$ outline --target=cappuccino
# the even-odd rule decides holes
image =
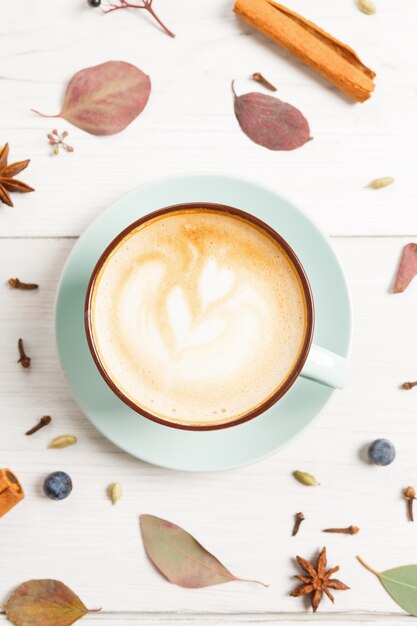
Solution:
[[[239,215],[215,208],[201,208],[197,206],[164,213],[149,219],[128,233],[113,249],[96,275],[90,303],[90,328],[95,351],[108,377],[119,391],[141,410],[174,424],[196,426],[223,424],[237,420],[261,406],[283,386],[292,372],[304,346],[307,321],[306,298],[298,273],[286,252],[272,236],[259,225]]]

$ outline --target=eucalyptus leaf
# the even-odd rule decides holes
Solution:
[[[357,557],[360,563],[369,571],[378,577],[383,586],[393,599],[403,610],[412,615],[417,617],[417,565],[414,564],[402,566],[380,572],[378,572],[365,563],[360,557]]]
[[[200,588],[232,581],[241,581],[257,583],[267,587],[267,585],[258,581],[238,578],[225,568],[219,560],[211,554],[190,534],[179,526],[168,521],[152,515],[145,514],[140,516],[140,526],[145,550],[149,558],[162,575],[171,583],[187,588]]]
[[[311,136],[308,122],[301,112],[293,106],[272,96],[257,92],[253,92],[238,96],[235,91],[232,82],[232,87],[234,98],[234,112],[242,131],[255,143],[271,150],[282,150],[287,151],[296,149],[311,140]]]
[[[397,604],[407,612],[413,616],[417,616],[417,565],[406,565],[381,572],[379,576],[381,583]]]
[[[142,112],[148,101],[151,89],[151,85],[149,77],[137,67],[129,63],[121,61],[111,61],[81,70],[74,75],[68,84],[66,91],[62,108],[60,114],[49,116],[32,109],[36,113],[44,117],[61,117],[81,129],[95,135],[109,135],[117,133],[124,129]]]

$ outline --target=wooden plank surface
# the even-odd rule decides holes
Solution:
[[[283,52],[237,18],[231,11],[233,0],[183,1],[158,0],[158,10],[178,36],[173,40],[163,35],[141,11],[121,11],[105,16],[87,6],[85,0],[61,0],[55,4],[47,0],[0,0],[0,111],[0,137],[11,142],[13,159],[32,158],[32,162],[23,179],[37,188],[37,193],[16,199],[16,209],[1,208],[0,235],[79,235],[92,219],[116,199],[133,188],[157,177],[190,171],[210,171],[250,176],[279,190],[313,215],[328,234],[417,234],[414,169],[417,126],[414,72],[417,44],[414,31],[417,15],[416,0],[401,0],[400,6],[390,0],[379,0],[376,16],[363,15],[352,0],[319,0],[306,6],[302,0],[292,0],[286,4],[300,11],[356,49],[362,58],[378,73],[375,97],[361,106],[349,102],[327,82]],[[153,91],[145,112],[124,132],[114,137],[94,138],[60,120],[39,118],[30,112],[31,107],[52,115],[59,112],[66,83],[77,70],[111,59],[122,59],[136,64],[151,76]],[[230,85],[233,78],[239,93],[259,88],[248,76],[259,70],[278,86],[278,96],[300,108],[310,122],[314,141],[291,153],[270,152],[251,143],[239,129],[234,116]],[[45,135],[56,125],[60,129],[68,129],[75,154],[51,158]],[[364,188],[373,177],[396,176],[396,186],[377,192]]]
[[[378,14],[369,18],[358,11],[354,0],[318,0],[308,5],[302,0],[287,0],[287,5],[303,13],[354,48],[378,74],[376,95],[365,105],[352,105],[329,84],[273,46],[232,14],[232,0],[155,0],[155,5],[178,36],[171,41],[140,11],[101,15],[82,0],[0,0],[0,145],[9,140],[12,160],[33,159],[20,178],[37,188],[36,194],[14,196],[15,208],[0,206],[0,412],[0,466],[14,469],[26,487],[27,499],[0,522],[0,604],[16,585],[30,578],[55,577],[69,584],[91,608],[103,606],[103,613],[86,616],[84,623],[121,626],[137,623],[164,626],[295,623],[395,626],[409,620],[383,591],[377,580],[355,562],[357,552],[380,570],[416,560],[416,530],[406,520],[401,490],[416,481],[417,391],[401,392],[399,383],[417,378],[416,285],[400,296],[388,293],[403,244],[417,239],[415,160],[417,133],[415,64],[417,49],[415,0],[378,0]],[[329,235],[345,268],[352,291],[355,323],[350,386],[335,395],[315,425],[282,453],[256,465],[231,472],[192,474],[165,471],[131,458],[103,439],[75,406],[57,362],[53,329],[53,303],[61,268],[78,235],[107,206],[134,187],[157,177],[190,171],[217,172],[247,176],[276,189],[312,215]],[[125,132],[110,138],[94,138],[60,120],[37,118],[29,108],[57,113],[67,81],[77,70],[111,59],[134,62],[152,77],[153,92],[147,109]],[[268,589],[237,582],[201,590],[185,590],[167,584],[145,559],[138,528],[139,513],[154,513],[183,525],[238,575],[266,580]],[[273,153],[255,146],[240,131],[233,115],[230,81],[236,79],[239,93],[259,89],[247,76],[258,70],[278,85],[278,97],[299,107],[310,121],[314,141],[291,153]],[[340,578],[353,588],[337,594],[335,607],[324,601],[321,615],[311,615],[302,600],[290,598],[296,553],[311,558],[325,542],[331,564],[341,564]],[[56,469],[67,470],[74,478],[75,489],[69,500],[53,504],[42,495],[43,476]],[[385,469],[368,465],[363,454],[368,443],[380,435],[392,439],[397,447],[397,461]],[[45,134],[55,127],[69,130],[75,153],[51,157]],[[16,292],[3,285],[11,275],[40,283],[39,292]],[[51,437],[67,432],[77,435],[80,443],[66,450],[47,450]],[[290,477],[294,468],[312,472],[322,485],[310,491]],[[362,527],[356,537],[322,535],[322,527],[352,524]],[[17,364],[17,338],[23,336],[34,367],[24,372]],[[22,434],[44,414],[52,414],[54,424],[30,439]],[[112,508],[104,491],[113,480],[123,482],[124,498]],[[371,179],[385,174],[397,178],[394,186],[377,192],[364,188]],[[295,512],[303,510],[307,518],[297,538],[289,537]]]
[[[330,564],[341,564],[341,577],[353,590],[336,594],[338,612],[396,612],[396,607],[376,580],[354,561],[358,552],[375,567],[383,569],[411,561],[416,529],[407,522],[400,490],[415,479],[416,396],[398,389],[401,381],[416,377],[415,314],[416,284],[404,295],[389,294],[388,289],[399,253],[407,238],[337,238],[332,241],[346,269],[353,293],[355,325],[351,380],[347,389],[336,394],[318,421],[307,433],[282,453],[256,465],[231,472],[208,474],[174,473],[141,463],[121,452],[95,432],[73,403],[58,366],[53,337],[53,302],[60,269],[74,242],[69,239],[11,239],[1,241],[1,283],[14,274],[40,283],[38,292],[19,292],[2,286],[0,324],[4,331],[0,363],[0,394],[2,398],[2,418],[0,422],[0,457],[3,465],[14,468],[28,491],[26,500],[1,521],[0,552],[8,568],[0,568],[0,587],[2,595],[22,581],[34,577],[57,577],[78,591],[90,606],[102,606],[107,611],[265,613],[300,613],[303,601],[287,597],[293,585],[295,553],[311,558],[324,543],[328,546]],[[271,585],[269,589],[238,582],[202,590],[186,590],[167,584],[146,560],[139,536],[137,516],[145,511],[171,519],[189,529],[237,575],[260,578]],[[42,495],[41,486],[45,474],[59,468],[71,473],[76,487],[69,500],[53,504]],[[394,440],[399,456],[393,465],[384,469],[368,465],[363,458],[364,446],[379,435]],[[46,450],[51,437],[67,432],[77,435],[80,443],[66,450]],[[310,490],[296,483],[290,473],[298,467],[315,474],[322,486]],[[322,535],[321,528],[354,523],[363,529],[356,537]],[[25,337],[33,369],[24,372],[16,363],[16,339]],[[53,415],[54,424],[30,439],[22,433],[45,413]],[[112,508],[105,494],[107,484],[120,480],[126,493],[117,506]],[[293,514],[302,509],[308,518],[296,539],[290,537]],[[322,611],[333,611],[325,602]]]

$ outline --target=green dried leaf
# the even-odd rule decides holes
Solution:
[[[360,563],[369,571],[378,577],[385,590],[389,593],[395,602],[405,611],[411,615],[417,616],[417,565],[410,565],[402,566],[381,572],[378,572],[365,563],[360,557],[357,557]]]
[[[123,493],[123,489],[121,483],[113,483],[109,485],[108,490],[108,494],[114,506],[114,504],[121,498]]]
[[[59,449],[68,447],[77,443],[77,439],[75,436],[71,435],[62,435],[52,440],[48,447],[48,448]]]
[[[296,480],[302,484],[306,486],[317,486],[321,484],[317,481],[315,477],[310,474],[306,472],[303,472],[299,470],[293,471],[293,475]]]
[[[200,588],[232,581],[241,581],[257,583],[266,587],[267,585],[258,581],[237,578],[228,570],[211,554],[187,532],[180,527],[170,522],[152,515],[140,515],[140,524],[143,542],[148,557],[163,576],[172,583],[187,588]]]
[[[16,626],[69,626],[81,618],[89,612],[79,597],[60,581],[47,579],[27,581],[18,587],[10,596],[4,608],[7,618]]]

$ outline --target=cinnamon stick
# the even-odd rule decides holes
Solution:
[[[17,477],[8,469],[0,469],[0,518],[4,515],[24,498],[24,491]]]
[[[343,92],[358,102],[363,102],[370,97],[375,87],[373,80],[376,74],[362,63],[358,56],[352,49],[329,34],[310,21],[273,0],[235,0],[234,11],[244,20],[279,45],[327,78]]]

